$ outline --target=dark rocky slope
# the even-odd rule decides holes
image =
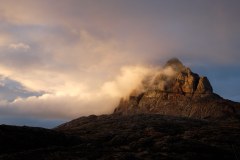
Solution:
[[[44,159],[45,154],[47,154],[49,150],[58,149],[62,147],[66,147],[75,145],[79,143],[80,141],[78,137],[68,136],[63,133],[58,132],[53,130],[35,127],[30,127],[24,126],[22,127],[18,126],[0,125],[0,160],[5,159]],[[38,153],[38,157],[35,156],[35,153]],[[34,155],[29,153],[34,152]],[[25,155],[19,157],[18,155]]]
[[[197,74],[192,72],[190,68],[185,67],[178,59],[175,58],[168,61],[164,67],[164,70],[168,68],[172,70],[173,74],[170,76],[164,73],[161,73],[154,77],[153,82],[145,84],[149,79],[143,80],[144,90],[136,92],[135,91],[126,99],[121,99],[120,103],[113,113],[118,114],[125,114],[148,113],[155,113],[165,115],[180,116],[185,117],[189,117],[201,119],[212,118],[226,118],[239,116],[240,104],[229,100],[224,99],[218,95],[214,93],[211,85],[207,77],[201,77]]]
[[[45,130],[32,128],[11,128],[13,136],[8,137],[8,132],[0,130],[6,136],[0,136],[7,141],[1,141],[1,147],[12,151],[10,152],[1,152],[0,157],[1,160],[55,160],[68,160],[91,159],[116,159],[123,160],[127,159],[131,160],[138,159],[166,159],[187,160],[214,159],[237,160],[240,156],[240,121],[236,119],[229,119],[226,121],[219,121],[199,120],[187,118],[164,116],[157,114],[139,114],[135,115],[109,115],[82,117],[60,126],[53,130]],[[25,147],[24,143],[33,145],[26,148],[21,148],[20,146]]]

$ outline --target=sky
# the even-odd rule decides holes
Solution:
[[[0,0],[0,124],[40,126],[50,128],[69,120],[82,116],[94,114],[110,114],[117,105],[121,97],[126,96],[141,83],[141,79],[147,74],[154,71],[161,66],[170,58],[177,57],[194,72],[207,76],[213,86],[214,92],[225,98],[240,102],[240,52],[240,2],[235,0],[130,0],[36,0]]]

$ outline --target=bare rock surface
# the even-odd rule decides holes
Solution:
[[[184,66],[178,59],[175,58],[168,61],[164,66],[164,68],[170,67],[174,72],[174,74],[170,76],[165,75],[161,73],[154,78],[154,83],[148,86],[144,91],[137,94],[131,95],[126,99],[121,99],[121,100],[117,108],[115,109],[114,114],[124,114],[147,113],[151,113],[176,116],[197,118],[201,119],[212,118],[225,118],[239,116],[239,109],[240,103],[233,102],[229,100],[224,99],[218,95],[213,92],[213,89],[207,77],[201,76],[197,74],[192,72],[190,68]]]

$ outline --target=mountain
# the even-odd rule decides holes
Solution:
[[[163,70],[170,70],[174,73],[171,75],[169,75],[164,72],[161,72],[152,78],[151,83],[146,77],[143,81],[144,90],[136,92],[139,89],[134,90],[130,96],[126,99],[121,99],[119,104],[117,108],[115,109],[114,114],[122,114],[151,113],[165,115],[188,117],[201,119],[214,118],[219,118],[234,117],[239,116],[240,112],[240,103],[234,102],[223,98],[213,92],[213,89],[207,77],[201,76],[191,71],[191,69],[183,65],[184,64],[176,58],[171,59],[164,65]]]
[[[155,74],[146,76],[141,85],[133,91],[127,99],[122,99],[112,115],[92,115],[85,117],[80,117],[69,122],[63,124],[53,129],[47,129],[23,126],[23,127],[0,125],[0,160],[80,160],[78,159],[123,160],[159,159],[168,160],[200,160],[204,159],[209,160],[215,159],[220,160],[240,159],[240,132],[239,103],[227,100],[214,93],[210,82],[207,77],[202,77],[192,71],[181,63],[178,59],[175,58],[168,61],[160,71]]]

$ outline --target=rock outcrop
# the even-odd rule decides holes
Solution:
[[[118,114],[125,114],[148,113],[155,113],[164,115],[179,116],[197,118],[201,119],[210,118],[214,118],[233,117],[238,116],[239,109],[240,104],[232,101],[223,99],[218,95],[213,92],[213,89],[207,77],[202,77],[197,74],[192,72],[190,68],[185,67],[178,59],[174,58],[169,60],[164,67],[164,69],[170,68],[174,74],[170,75],[165,74],[161,73],[154,78],[153,83],[147,85],[144,91],[137,93],[131,94],[128,99],[121,99],[119,104],[113,113]]]

